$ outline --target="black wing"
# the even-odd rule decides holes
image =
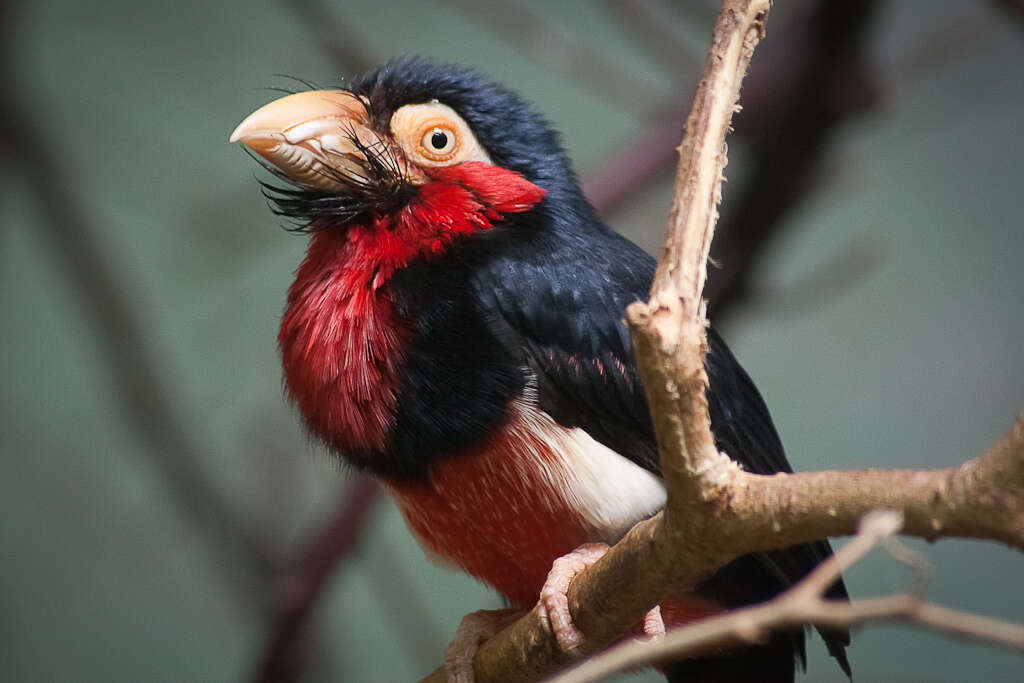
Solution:
[[[656,265],[652,258],[631,242],[613,232],[598,227],[597,234],[544,236],[502,250],[485,268],[478,269],[478,292],[497,337],[512,348],[522,348],[523,360],[536,376],[539,405],[565,427],[582,427],[597,440],[650,471],[660,474],[658,456],[645,396],[635,367],[624,317],[627,304],[647,297]],[[708,335],[709,410],[717,446],[750,472],[765,474],[792,471],[763,400],[753,383],[713,328]],[[828,542],[818,542],[741,558],[725,568],[702,588],[731,605],[765,600],[798,581],[832,553]],[[849,668],[843,648],[849,641],[848,633],[823,632],[828,648],[848,674]],[[828,592],[832,598],[846,598],[846,589],[840,580]],[[752,581],[751,569],[763,579]]]

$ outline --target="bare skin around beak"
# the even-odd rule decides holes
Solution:
[[[320,90],[293,94],[274,101],[257,110],[242,121],[230,136],[230,142],[240,142],[278,168],[294,181],[322,191],[340,192],[364,178],[367,152],[375,153],[388,143],[369,128],[369,116],[365,102],[351,93],[340,90]]]

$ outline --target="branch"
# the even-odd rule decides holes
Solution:
[[[851,603],[823,599],[824,591],[842,574],[882,542],[897,559],[911,565],[915,570],[915,585],[923,586],[922,574],[926,573],[927,565],[923,559],[891,537],[902,525],[901,515],[892,511],[869,513],[862,521],[858,535],[801,582],[782,595],[759,606],[737,610],[724,615],[703,620],[671,632],[655,642],[635,640],[620,645],[555,679],[552,683],[584,683],[601,680],[613,674],[658,662],[697,656],[708,649],[756,643],[763,640],[770,632],[810,624],[822,627],[847,629],[856,625],[882,621],[903,621],[932,629],[953,637],[965,637],[1024,651],[1024,626],[922,602],[919,590],[882,598],[860,600]]]
[[[690,311],[686,340],[695,341],[690,391],[663,384],[672,407],[651,401],[669,499],[665,512],[638,524],[613,548],[570,586],[569,603],[574,622],[587,638],[580,651],[593,652],[610,644],[677,584],[676,527],[661,522],[696,491],[677,463],[691,460],[682,436],[686,431],[711,456],[727,459],[714,449],[704,392],[706,381],[703,368],[704,312],[699,303],[725,159],[724,139],[739,92],[739,86],[756,43],[762,38],[769,0],[726,0],[713,33],[712,44],[680,150],[675,199],[670,219],[670,233],[655,282],[651,306],[630,314],[645,317],[653,329],[679,330],[684,304]],[[473,663],[476,682],[537,680],[571,663],[534,610],[482,645]],[[705,439],[696,428],[681,416],[703,416]],[[443,668],[424,680],[441,682],[447,679]],[[709,574],[717,567],[701,562],[696,573]],[[664,447],[671,440],[682,448],[672,455]],[[696,552],[687,561],[699,560],[701,553]]]
[[[633,303],[627,311],[637,360],[651,409],[668,496],[664,512],[637,525],[601,559],[577,577],[569,588],[569,608],[575,624],[586,636],[580,650],[584,655],[609,646],[667,593],[689,589],[741,555],[854,532],[858,518],[876,507],[893,507],[907,519],[906,533],[932,538],[954,535],[999,540],[1024,550],[1024,418],[987,454],[956,469],[930,472],[824,472],[815,474],[760,476],[747,473],[715,447],[706,402],[707,377],[704,369],[706,314],[701,297],[726,158],[724,142],[747,63],[763,32],[768,0],[725,0],[683,139],[667,238],[648,303]],[[533,610],[480,646],[473,664],[476,683],[536,680],[567,666],[570,660]],[[447,676],[441,668],[424,680],[442,682]]]
[[[335,514],[324,530],[310,542],[307,549],[282,583],[282,604],[278,608],[271,634],[264,649],[261,663],[253,678],[258,683],[267,683],[297,680],[303,661],[302,645],[305,627],[309,613],[320,596],[327,579],[342,558],[348,555],[358,545],[360,531],[364,528],[363,521],[371,511],[378,492],[378,485],[370,477],[359,475],[350,485],[344,497],[344,502],[336,508]]]
[[[757,74],[777,72],[766,95],[757,99],[744,97],[745,106],[736,123],[738,129],[749,131],[745,138],[751,154],[750,173],[724,212],[712,255],[722,267],[713,274],[704,293],[709,303],[711,317],[716,321],[750,296],[750,281],[769,244],[786,227],[788,215],[820,181],[820,167],[840,123],[878,101],[877,88],[866,65],[866,39],[877,2],[867,1],[849,3],[824,1],[800,13],[802,18],[789,23],[786,39],[779,42],[786,50],[764,50],[754,67]]]
[[[1007,434],[985,454],[958,467],[936,470],[902,470],[834,471],[766,476],[740,472],[731,486],[725,514],[736,521],[729,523],[731,534],[740,544],[751,542],[772,549],[848,533],[861,515],[869,509],[888,508],[901,510],[906,518],[904,533],[931,540],[943,537],[960,537],[993,540],[1024,551],[1024,417],[1022,413]]]
[[[818,186],[819,169],[840,124],[877,101],[877,87],[867,67],[864,49],[875,2],[835,3],[824,0],[797,12],[782,27],[774,26],[772,40],[766,42],[751,65],[743,97],[744,109],[735,119],[736,134],[750,147],[751,159],[749,174],[733,190],[733,200],[722,218],[712,255],[722,266],[711,273],[704,293],[712,319],[721,320],[750,298],[750,283],[769,245],[787,225],[786,217]],[[585,194],[600,212],[609,213],[636,196],[650,182],[672,168],[672,144],[679,138],[679,119],[685,113],[681,105],[652,115],[635,138],[608,156],[615,161],[594,164],[595,172],[583,185]],[[841,291],[846,282],[830,287],[831,292]],[[621,12],[620,2],[608,5]],[[636,4],[647,6],[647,0]]]

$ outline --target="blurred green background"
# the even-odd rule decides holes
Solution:
[[[659,112],[683,105],[697,80],[716,6],[708,2],[392,1],[173,2],[39,0],[3,5],[2,232],[0,236],[0,370],[4,387],[0,417],[0,679],[12,681],[240,681],[253,677],[288,583],[280,578],[344,497],[350,476],[307,439],[282,395],[275,337],[286,288],[304,250],[304,239],[281,231],[257,190],[254,164],[226,138],[241,118],[276,95],[264,86],[291,87],[284,73],[336,85],[346,73],[400,54],[422,54],[473,65],[524,94],[555,122],[584,179],[612,176]],[[796,469],[949,466],[977,454],[1002,434],[1024,404],[1024,243],[1020,206],[1024,174],[1024,15],[1010,3],[894,1],[877,6],[862,44],[875,96],[832,128],[810,185],[760,252],[749,293],[719,323],[763,391]],[[432,671],[463,613],[499,605],[495,594],[462,576],[426,563],[390,501],[378,500],[353,552],[332,573],[312,613],[301,654],[305,681],[408,681]],[[897,626],[858,632],[850,654],[858,681],[1024,681],[1021,657]],[[994,616],[1024,620],[1024,557],[993,544],[946,540],[921,547],[936,566],[930,594],[937,602]],[[659,243],[671,189],[671,169],[659,171],[604,213],[613,225],[652,251]],[[882,556],[852,570],[846,580],[854,596],[881,594],[906,585],[904,571]],[[755,130],[731,143],[725,207],[750,169]],[[763,49],[769,50],[813,3],[778,2]],[[844,680],[814,638],[807,681]],[[760,65],[768,80],[798,48],[779,43],[779,61]]]

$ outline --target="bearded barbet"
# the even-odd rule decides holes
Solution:
[[[567,554],[573,566],[591,561],[637,522],[658,513],[666,501],[652,425],[623,317],[627,304],[648,297],[656,262],[644,251],[603,224],[583,194],[569,161],[552,127],[516,94],[463,67],[403,58],[353,80],[346,89],[301,91],[266,105],[244,120],[230,137],[251,149],[280,182],[264,185],[275,209],[309,237],[308,252],[290,288],[278,339],[287,391],[311,431],[344,461],[372,474],[391,492],[411,531],[430,557],[448,562],[496,589],[514,608],[530,609],[540,597],[563,647],[572,648],[575,635],[564,605],[565,578],[548,580],[554,561]],[[762,397],[717,333],[708,330],[707,395],[716,446],[749,471],[761,474],[791,471]],[[667,628],[735,607],[766,601],[797,582],[832,553],[826,541],[739,557],[690,592],[663,597],[659,610]],[[766,642],[663,665],[670,681],[791,681],[805,657],[803,630],[775,633]],[[848,632],[823,630],[826,646],[847,674]],[[827,596],[844,600],[846,588],[838,580]]]

